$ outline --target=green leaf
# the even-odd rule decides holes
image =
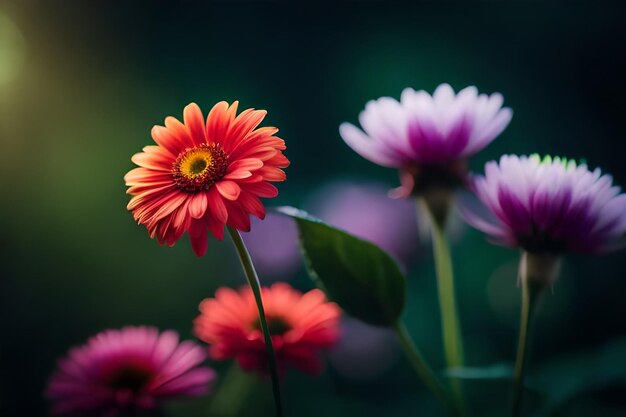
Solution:
[[[495,364],[484,367],[462,367],[450,368],[445,371],[445,377],[469,380],[513,380],[513,367],[509,364]]]
[[[281,207],[276,210],[295,219],[299,230],[299,242],[309,274],[331,299],[336,302],[349,314],[369,324],[384,326],[391,326],[397,321],[403,311],[405,300],[405,278],[397,264],[390,255],[375,245],[332,227],[293,207]]]

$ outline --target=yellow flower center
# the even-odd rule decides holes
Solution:
[[[181,162],[180,169],[182,174],[189,178],[193,178],[200,175],[211,165],[212,159],[210,152],[204,149],[193,149],[192,151],[186,154]]]
[[[227,168],[227,155],[218,144],[204,144],[194,148],[189,148],[182,152],[173,164],[172,173],[175,183],[183,190],[190,193],[193,193],[208,189],[225,175]]]

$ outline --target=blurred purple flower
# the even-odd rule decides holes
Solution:
[[[415,251],[418,241],[415,208],[409,201],[392,199],[388,197],[387,187],[377,183],[332,182],[311,193],[304,207],[314,215],[332,225],[378,245],[405,263],[409,262]],[[297,229],[292,219],[270,212],[264,220],[252,219],[251,232],[242,234],[260,275],[265,282],[272,282],[282,279],[289,279],[296,273],[301,264],[301,257],[297,242]]]
[[[264,220],[251,217],[251,232],[242,234],[259,274],[264,282],[273,282],[278,280],[291,278],[297,271],[301,264],[300,254],[297,241],[298,237],[296,226],[292,219],[280,214],[269,212]]]
[[[340,125],[340,135],[349,146],[363,157],[379,165],[401,169],[402,186],[397,195],[407,197],[412,194],[421,194],[424,190],[433,186],[452,188],[464,182],[466,173],[465,160],[485,147],[506,128],[512,117],[512,109],[502,108],[503,98],[498,92],[491,95],[479,94],[475,86],[466,87],[456,95],[449,84],[440,84],[432,96],[423,90],[418,91],[408,88],[403,91],[399,102],[389,96],[369,101],[358,119],[364,132],[348,122]]]
[[[418,245],[418,238],[415,206],[409,201],[388,198],[387,186],[375,183],[337,182],[332,183],[312,194],[307,209],[313,214],[330,224],[357,236],[376,244],[407,264]]]
[[[546,157],[542,159],[537,155],[528,156],[503,155],[499,162],[492,161],[486,164],[485,175],[476,177],[473,184],[477,196],[487,209],[478,205],[471,205],[467,199],[461,208],[461,213],[468,223],[489,235],[495,243],[521,248],[530,253],[559,254],[565,252],[591,253],[606,251],[617,247],[626,232],[626,194],[620,194],[620,188],[613,185],[610,175],[602,175],[599,168],[590,172],[585,164],[578,165],[572,160]]]
[[[53,414],[58,415],[85,416],[113,416],[156,408],[161,399],[183,396],[196,396],[208,393],[216,376],[212,369],[199,366],[207,358],[204,349],[192,341],[179,342],[178,334],[173,331],[160,332],[154,327],[126,327],[121,329],[106,330],[89,339],[87,344],[72,349],[66,358],[62,359],[47,388],[47,395],[53,402]]]

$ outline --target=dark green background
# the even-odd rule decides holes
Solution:
[[[336,128],[344,120],[355,122],[366,101],[386,94],[398,98],[403,87],[432,90],[443,81],[458,89],[473,83],[483,92],[501,91],[515,115],[508,129],[471,163],[476,170],[503,153],[549,153],[582,159],[613,174],[618,184],[626,184],[626,125],[626,27],[619,3],[480,2],[442,5],[383,1],[307,4],[271,2],[139,1],[112,2],[11,0],[0,3],[0,10],[20,28],[25,40],[26,58],[16,79],[0,87],[0,324],[0,416],[44,416],[47,407],[41,395],[56,358],[101,329],[129,324],[149,324],[176,329],[188,338],[199,301],[222,285],[239,285],[244,282],[230,243],[212,241],[206,258],[195,258],[186,239],[171,249],[157,246],[127,213],[123,176],[132,166],[130,156],[151,142],[149,129],[169,115],[181,116],[183,106],[194,100],[206,111],[217,101],[239,99],[242,106],[268,109],[267,123],[280,127],[292,163],[278,199],[267,204],[301,204],[315,187],[334,178],[372,178],[396,186],[396,173],[363,160],[342,143]],[[620,253],[599,257],[567,258],[561,279],[542,304],[532,350],[531,370],[571,352],[598,347],[626,334],[626,259]],[[478,232],[468,230],[453,245],[468,363],[480,365],[513,360],[517,327],[518,292],[515,286],[516,251],[489,246]],[[284,388],[289,416],[348,415],[373,416],[442,415],[440,410],[400,357],[391,370],[376,382],[356,383],[343,379],[330,369],[320,380],[289,373]],[[442,367],[433,268],[426,246],[410,270],[409,299],[406,315],[407,324],[437,369]],[[624,383],[575,400],[561,415],[619,415],[624,412]],[[470,386],[479,416],[506,402],[506,385]],[[266,386],[245,401],[249,415],[271,415],[270,393]],[[203,402],[172,409],[172,416],[199,415]],[[293,284],[304,290],[312,286],[302,271]]]

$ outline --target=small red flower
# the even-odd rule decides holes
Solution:
[[[323,292],[315,289],[303,294],[285,283],[277,283],[268,288],[263,288],[262,292],[267,320],[280,371],[284,371],[288,363],[307,373],[318,374],[322,371],[323,366],[318,352],[333,345],[339,339],[339,325],[340,309],[335,303],[327,302]],[[210,345],[209,354],[212,359],[223,360],[235,358],[243,370],[265,372],[268,367],[266,350],[252,291],[247,287],[237,291],[227,288],[222,288],[217,291],[215,297],[203,300],[200,305],[200,315],[194,320],[194,332],[197,337]]]
[[[127,173],[124,178],[128,188],[127,193],[133,196],[127,206],[138,223],[146,226],[151,237],[156,237],[160,244],[174,245],[186,231],[189,235],[194,252],[199,256],[203,256],[208,247],[207,230],[219,239],[223,239],[225,225],[244,231],[250,231],[250,214],[264,219],[265,209],[259,198],[273,198],[279,193],[270,182],[284,181],[287,175],[280,169],[288,166],[289,162],[282,152],[286,147],[284,141],[273,135],[279,130],[273,127],[257,127],[265,117],[267,111],[248,109],[236,116],[238,101],[229,106],[227,102],[219,102],[214,106],[205,120],[199,107],[194,102],[185,107],[183,114],[183,123],[173,117],[166,117],[164,126],[153,126],[152,136],[157,145],[143,147],[143,152],[134,155],[131,161],[140,166]]]

